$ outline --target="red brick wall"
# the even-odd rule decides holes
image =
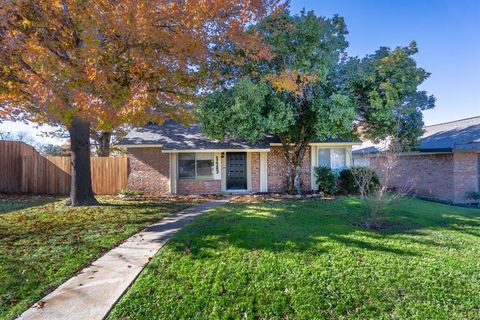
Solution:
[[[454,203],[465,203],[469,201],[465,197],[466,193],[473,191],[478,191],[479,178],[478,167],[479,167],[478,160],[479,155],[476,153],[467,153],[455,152],[453,155],[454,196]]]
[[[260,153],[256,152],[255,152],[251,154],[251,186],[252,192],[259,192],[260,190]]]
[[[452,154],[434,154],[430,155],[422,155],[400,156],[396,168],[394,169],[390,179],[389,187],[393,187],[403,189],[409,189],[410,192],[422,197],[433,198],[446,201],[453,201],[453,190],[454,186],[453,179],[453,158]],[[383,182],[385,177],[381,174],[384,167],[382,158],[371,158],[370,163],[371,167],[379,174]]]
[[[222,193],[221,186],[221,180],[199,180],[179,179],[177,183],[177,193],[182,194],[201,194],[218,193]]]
[[[128,180],[128,188],[133,189],[141,190],[147,195],[162,195],[170,193],[169,166],[169,155],[161,153],[159,148],[148,147],[150,148],[129,148],[128,150],[130,163],[130,168]]]
[[[268,179],[267,177],[268,191],[271,192],[280,192],[284,191],[285,178],[287,174],[287,164],[284,158],[283,153],[282,147],[271,147],[271,151],[267,154]],[[310,158],[310,149],[309,147],[305,153],[302,165],[302,190],[307,191],[311,190],[310,173],[311,169]]]
[[[470,191],[478,191],[478,154],[474,153],[462,153],[456,152],[452,154],[441,154],[421,155],[401,156],[398,164],[391,179],[390,187],[402,188],[404,186],[411,188],[411,192],[417,195],[456,203],[466,203],[465,194]],[[383,181],[382,172],[381,158],[371,158],[370,164],[380,175]]]

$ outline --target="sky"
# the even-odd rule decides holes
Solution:
[[[304,8],[308,11],[313,10],[317,16],[333,17],[334,13],[344,17],[349,32],[347,39],[350,43],[348,50],[349,55],[361,57],[371,53],[382,46],[394,48],[398,46],[406,46],[412,41],[416,41],[420,52],[414,57],[418,65],[432,74],[419,88],[425,90],[436,97],[436,108],[424,112],[424,122],[428,125],[476,116],[480,116],[480,0],[316,0],[312,1],[302,0],[291,0],[290,9],[292,13],[297,13]]]
[[[332,17],[335,13],[344,17],[349,31],[347,38],[350,44],[348,51],[349,55],[362,57],[373,52],[381,46],[394,47],[407,45],[412,41],[416,41],[420,52],[415,57],[419,66],[432,74],[420,87],[436,97],[436,107],[424,113],[425,124],[428,125],[476,116],[480,116],[480,0],[316,0],[312,1],[302,0],[291,0],[290,9],[292,13],[297,13],[304,8],[308,11],[312,10],[319,16]],[[35,129],[34,125],[18,123],[2,123],[0,127],[0,131],[14,132],[19,131],[26,131],[31,133],[37,141],[45,143],[61,143],[57,140],[43,137],[40,132],[48,129]]]

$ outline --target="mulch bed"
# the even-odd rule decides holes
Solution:
[[[310,199],[327,200],[334,200],[335,198],[330,196],[326,196],[322,193],[313,193],[309,194],[295,195],[280,193],[258,193],[260,194],[242,195],[234,196],[230,202],[237,203],[253,202],[275,200],[291,199],[296,200],[296,199],[300,200]]]

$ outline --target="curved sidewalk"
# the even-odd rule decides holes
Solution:
[[[79,319],[98,320],[103,319],[114,305],[151,259],[168,240],[176,232],[197,216],[215,207],[225,204],[229,200],[216,200],[200,204],[166,217],[129,238],[117,247],[108,252],[76,275],[68,280],[23,313],[18,319],[45,319],[53,320],[67,319],[72,320]]]

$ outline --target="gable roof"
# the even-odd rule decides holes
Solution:
[[[419,151],[428,152],[451,152],[457,150],[480,150],[480,116],[454,121],[428,126],[425,128],[425,132],[419,140]]]
[[[166,151],[183,150],[197,150],[236,149],[240,150],[259,149],[269,149],[271,143],[280,143],[279,138],[272,136],[268,136],[261,140],[254,142],[250,142],[239,139],[235,139],[226,137],[224,141],[213,140],[204,135],[201,130],[199,124],[193,124],[186,126],[172,120],[168,120],[161,125],[154,124],[150,124],[143,127],[133,129],[117,144],[120,146],[156,146],[161,145],[162,149]],[[317,142],[324,142],[328,143],[339,142],[351,142],[344,139],[330,139],[326,141],[314,141]]]
[[[197,124],[193,124],[186,126],[172,120],[168,120],[161,125],[154,124],[150,124],[140,128],[136,128],[129,132],[119,143],[119,145],[161,145],[163,150],[185,150],[218,149],[264,149],[269,148],[269,143],[267,139],[253,143],[240,140],[227,138],[223,141],[212,140],[208,138],[201,132],[201,127]]]
[[[424,134],[419,139],[419,146],[414,150],[421,152],[443,152],[466,151],[480,151],[480,116],[479,116],[427,126],[426,125]],[[370,154],[379,152],[382,148],[377,146],[366,145],[352,152],[357,155],[364,154]]]

